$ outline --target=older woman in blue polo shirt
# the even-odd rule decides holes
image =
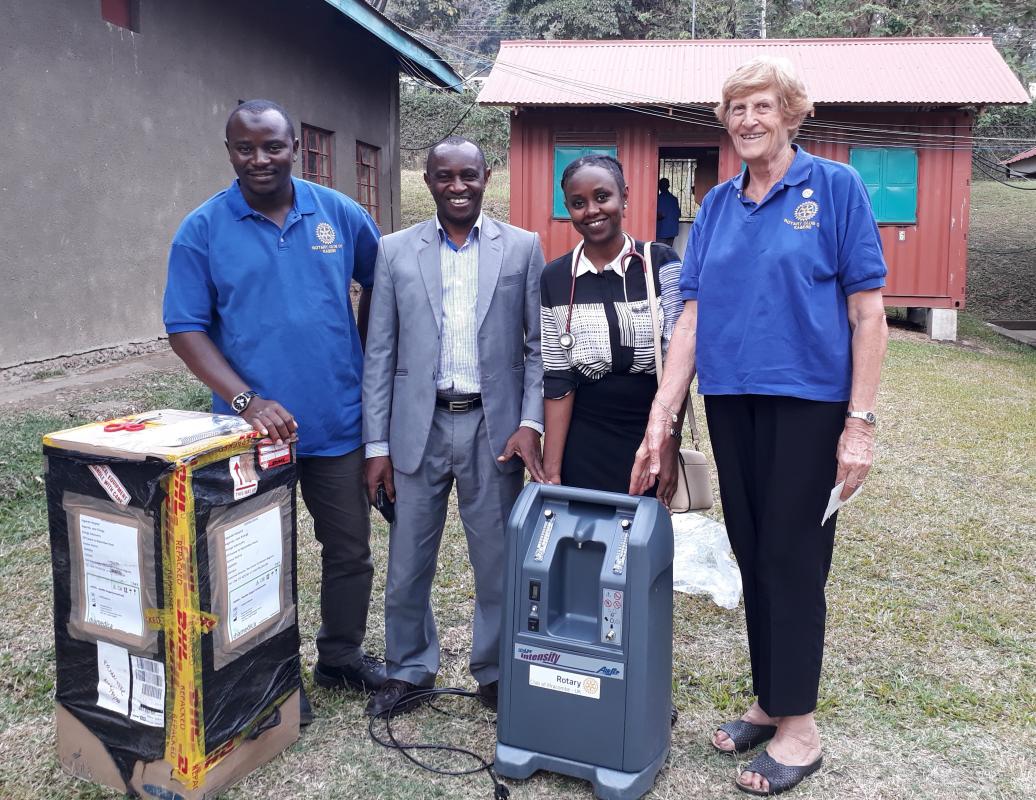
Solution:
[[[791,142],[812,106],[801,83],[784,62],[760,58],[739,68],[725,82],[717,111],[746,170],[715,187],[704,199],[691,233],[680,284],[685,306],[670,344],[667,367],[631,477],[630,493],[637,493],[657,475],[659,454],[697,369],[700,393],[704,396],[727,530],[742,574],[755,703],[737,720],[718,727],[711,742],[721,751],[742,753],[768,741],[767,747],[736,778],[737,787],[752,794],[777,794],[791,788],[822,765],[821,743],[814,718],[822,660],[826,609],[824,589],[832,558],[836,517],[820,523],[833,487],[842,482],[844,499],[865,481],[873,456],[876,395],[888,336],[881,293],[887,271],[866,187],[850,166],[812,156]]]

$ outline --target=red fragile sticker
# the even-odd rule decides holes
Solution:
[[[119,505],[124,506],[128,505],[131,499],[129,492],[109,467],[105,465],[88,465],[88,468],[101,486],[113,501]]]

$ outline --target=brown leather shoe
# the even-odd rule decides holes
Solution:
[[[498,707],[498,681],[494,681],[489,684],[478,684],[477,694],[478,700],[487,708],[492,711],[496,712]]]
[[[394,717],[415,710],[421,700],[409,696],[421,691],[423,688],[409,682],[396,679],[388,679],[381,688],[370,699],[365,710],[366,715],[379,718]]]

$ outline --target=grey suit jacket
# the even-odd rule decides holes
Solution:
[[[363,442],[388,441],[394,468],[407,475],[419,468],[426,447],[434,411],[443,314],[438,232],[433,218],[380,239],[368,328],[363,381]],[[537,235],[485,216],[480,234],[477,299],[479,373],[485,420],[493,452],[499,455],[522,419],[543,422],[542,365],[540,349],[539,288],[544,259]],[[496,466],[507,473],[524,467],[518,458]]]

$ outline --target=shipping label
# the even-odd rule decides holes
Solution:
[[[122,524],[81,513],[79,517],[80,537],[85,577],[85,622],[140,637],[144,632],[144,620],[141,599],[141,574],[139,560],[138,529],[134,526]]]
[[[164,727],[165,691],[165,683],[164,664],[159,661],[130,655],[133,680],[131,702],[130,719],[152,727]]]
[[[281,612],[282,531],[280,506],[270,509],[238,525],[227,529],[224,535],[224,542],[227,570],[228,604],[227,622],[229,639],[234,641]]]

